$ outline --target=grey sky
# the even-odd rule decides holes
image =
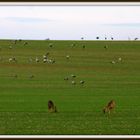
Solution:
[[[78,40],[82,37],[88,40],[95,40],[97,35],[102,39],[106,37],[110,40],[111,36],[115,39],[128,39],[129,36],[132,40],[136,37],[140,38],[140,6],[0,6],[0,38],[3,39],[20,39],[18,38],[25,39],[44,39],[48,38],[58,40]]]

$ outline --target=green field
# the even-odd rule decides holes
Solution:
[[[73,134],[79,135],[83,134],[90,135],[104,135],[108,134],[119,135],[125,134],[126,135],[136,135],[140,134],[140,41],[50,41],[28,41],[27,45],[23,45],[25,41],[18,42],[15,44],[10,40],[0,40],[0,134],[18,134],[27,135],[31,134],[44,135],[54,135],[56,134],[61,135],[65,134],[69,135]],[[116,103],[115,111],[110,114],[103,114],[102,109],[111,99],[114,99]],[[58,109],[58,113],[49,113],[47,104],[50,99],[54,101]],[[49,59],[55,59],[55,64],[43,63],[42,56],[48,52],[49,52]],[[70,82],[74,79],[70,78],[67,82],[63,79],[72,74],[76,75],[75,82],[77,83],[74,85]],[[9,62],[9,58],[15,57],[18,62]],[[80,79],[85,81],[84,85],[79,84]],[[38,57],[40,61],[35,63],[35,57]],[[66,59],[66,55],[70,55],[69,61]],[[49,43],[53,43],[53,47],[49,47]],[[29,58],[33,58],[33,62],[29,62]],[[111,61],[115,61],[116,63],[112,65]],[[108,49],[103,48],[108,44]],[[117,61],[120,56],[122,61]],[[76,46],[71,46],[74,42]],[[30,78],[31,74],[35,77]],[[85,48],[81,47],[85,44]],[[12,49],[8,48],[12,45]]]

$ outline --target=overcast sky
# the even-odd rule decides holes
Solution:
[[[0,39],[44,39],[48,38],[56,40],[80,40],[82,36],[87,40],[95,40],[97,35],[103,40],[105,36],[109,39],[114,36],[114,39],[118,39],[122,40],[124,39],[128,40],[129,36],[132,40],[136,37],[140,38],[140,6],[0,6]]]

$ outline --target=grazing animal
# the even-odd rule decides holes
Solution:
[[[24,46],[28,44],[27,42],[24,42]]]
[[[71,57],[68,55],[66,55],[66,59],[69,59]]]
[[[55,60],[50,59],[46,59],[46,62],[51,64],[55,63]]]
[[[73,47],[77,44],[74,43],[70,45],[72,46],[70,47]]]
[[[12,62],[13,59],[11,58],[9,58],[9,62]]]
[[[120,56],[118,59],[119,62],[123,60],[122,59]]]
[[[71,77],[73,78],[77,77],[75,75],[71,74]]]
[[[12,49],[12,46],[9,46],[9,49]]]
[[[46,63],[47,61],[47,59],[43,59],[43,62]]]
[[[52,42],[51,44],[50,42],[49,47],[51,47],[52,49],[53,45]]]
[[[38,62],[39,62],[39,59],[36,57],[35,61]]]
[[[49,100],[48,103],[48,111],[52,113],[55,112],[56,114],[57,110],[57,109],[53,102],[54,101]]]
[[[103,47],[106,49],[108,49],[108,46],[106,45]]]
[[[77,83],[74,81],[70,82],[74,85]]]
[[[66,81],[70,79],[67,77],[65,77],[64,80],[66,80]]]
[[[52,60],[51,62],[52,64],[55,63],[55,60]]]
[[[34,78],[34,75],[30,75],[29,77],[30,79]]]
[[[47,55],[43,55],[43,58],[46,59],[47,59]]]
[[[115,61],[111,61],[112,65],[113,64],[117,63]]]
[[[82,48],[85,48],[85,45],[82,45]]]
[[[9,62],[17,62],[16,58],[14,57],[10,58],[9,57]]]
[[[114,100],[112,100],[107,104],[108,105],[103,108],[103,113],[109,113],[110,115],[111,109],[112,111],[115,107],[115,105],[116,105]]]
[[[81,86],[82,85],[86,82],[82,80],[80,82]]]

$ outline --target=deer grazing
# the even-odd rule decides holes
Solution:
[[[52,113],[53,112],[55,112],[56,114],[57,110],[57,109],[53,102],[54,101],[49,100],[48,103],[48,111]]]
[[[103,113],[109,113],[110,115],[110,112],[115,108],[115,104],[116,105],[114,100],[112,100],[107,104],[108,105],[103,108]]]

